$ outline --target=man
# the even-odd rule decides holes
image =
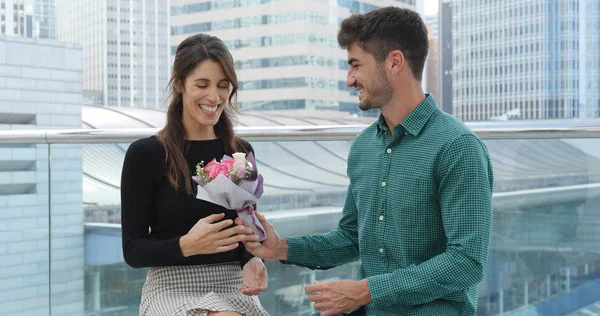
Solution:
[[[347,51],[349,67],[346,84],[359,92],[359,106],[361,110],[380,109],[380,118],[356,137],[349,153],[347,171],[350,181],[342,217],[336,230],[320,235],[280,238],[263,216],[258,216],[267,231],[267,239],[261,243],[248,242],[245,248],[259,258],[278,260],[314,269],[328,269],[360,258],[358,280],[338,280],[307,285],[305,289],[316,310],[321,310],[321,316],[329,316],[344,312],[371,316],[406,315],[475,315],[478,297],[476,286],[484,277],[491,232],[493,172],[487,149],[477,136],[458,120],[440,111],[431,95],[425,95],[420,85],[428,47],[426,27],[417,13],[407,9],[386,7],[361,15],[353,15],[343,21],[338,36],[339,45]]]

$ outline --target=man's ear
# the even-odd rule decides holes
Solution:
[[[405,65],[406,61],[404,54],[399,50],[393,50],[388,56],[388,63],[393,71],[398,73],[402,71]]]

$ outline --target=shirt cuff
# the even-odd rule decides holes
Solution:
[[[307,244],[303,242],[302,237],[290,237],[286,238],[288,246],[288,255],[287,260],[282,260],[279,262],[286,264],[293,264],[305,266],[308,252],[305,246]]]

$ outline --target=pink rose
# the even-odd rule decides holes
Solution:
[[[231,169],[232,164],[227,162],[228,161],[225,161],[221,163],[218,163],[208,171],[208,174],[211,179],[215,179],[219,174],[227,175]]]
[[[213,159],[205,166],[204,166],[203,170],[207,173],[209,172],[218,164],[216,160],[214,159]]]
[[[231,167],[232,165],[233,167],[234,161],[233,159],[226,159],[228,160],[223,160],[222,163],[225,164],[226,164]]]

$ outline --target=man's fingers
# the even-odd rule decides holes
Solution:
[[[254,250],[260,248],[261,246],[260,242],[254,241],[248,241],[244,243],[246,249],[250,249]]]
[[[263,226],[263,227],[267,228],[267,226],[272,225],[268,221],[260,212],[256,211],[253,213],[255,213],[260,222]]]
[[[342,311],[337,309],[327,309],[329,310],[322,311],[320,314],[320,316],[334,316],[339,314],[343,312]]]
[[[309,301],[317,303],[317,302],[321,302],[325,300],[323,294],[310,294],[308,297]]]
[[[257,235],[245,235],[246,237],[246,241],[253,242],[258,242],[260,237]]]
[[[247,286],[243,286],[240,290],[243,294],[248,295],[256,295],[260,292],[256,288]]]
[[[321,314],[322,316],[323,314],[323,310],[324,310],[327,308],[327,304],[324,302],[322,302],[318,301],[320,302],[316,302],[313,304],[313,308],[316,310],[322,311]]]
[[[305,292],[309,294],[314,293],[318,293],[323,292],[324,288],[326,285],[326,283],[322,282],[315,281],[315,284],[310,284],[305,286]]]

